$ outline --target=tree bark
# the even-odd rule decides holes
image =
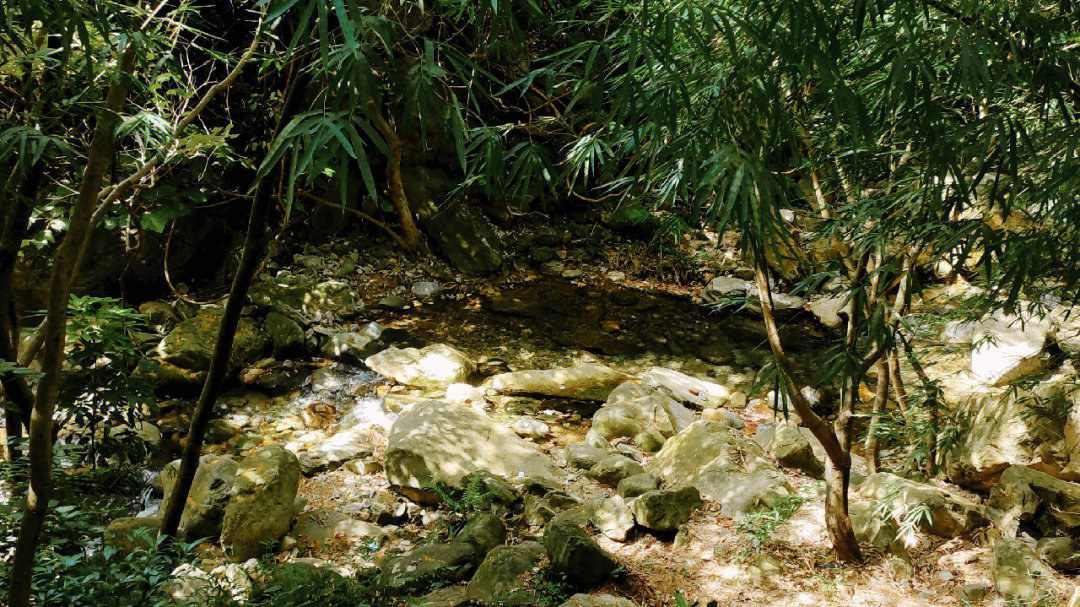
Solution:
[[[412,209],[404,190],[401,174],[401,142],[394,128],[385,118],[374,98],[369,96],[368,101],[369,114],[376,128],[384,139],[390,153],[386,167],[386,174],[391,201],[398,215],[401,224],[402,238],[408,251],[419,250],[422,246],[422,237],[414,219]]]
[[[9,197],[4,203],[3,223],[0,229],[0,359],[18,364],[18,349],[20,338],[18,310],[13,295],[13,277],[21,242],[27,230],[33,204],[38,198],[43,180],[41,167],[32,167],[21,183],[19,195]],[[4,458],[12,461],[18,457],[17,441],[22,437],[22,428],[28,425],[33,405],[33,393],[23,378],[13,375],[5,375],[0,379],[6,398],[15,405],[16,410],[5,410]]]
[[[779,328],[776,322],[764,255],[758,253],[754,258],[755,276],[763,318],[771,348],[778,367],[788,385],[793,404],[799,417],[799,424],[811,431],[823,446],[827,454],[826,469],[827,492],[826,497],[826,525],[838,558],[843,562],[855,562],[861,559],[861,553],[848,514],[847,497],[850,480],[850,432],[844,432],[840,435],[813,411],[794,375],[779,336]],[[838,420],[837,428],[846,427],[850,422],[850,416]]]
[[[164,504],[160,535],[172,537],[176,535],[191,486],[197,471],[206,429],[211,418],[218,393],[228,371],[236,328],[245,303],[252,278],[259,267],[269,238],[268,219],[273,200],[274,182],[264,178],[257,187],[252,203],[241,260],[230,289],[218,334],[213,357],[190,423],[179,471],[168,502]],[[297,112],[304,88],[297,83],[303,78],[297,78],[286,93],[286,101],[278,120],[272,140],[277,138],[284,126]]]
[[[876,427],[880,422],[888,397],[890,383],[889,378],[888,359],[890,354],[883,354],[876,364],[877,383],[871,416],[865,444],[868,472],[872,474],[879,470],[879,459],[880,451]]]
[[[74,278],[72,271],[78,263],[79,250],[91,227],[91,220],[106,171],[111,161],[119,115],[129,93],[135,61],[135,48],[130,42],[119,59],[116,81],[109,87],[105,102],[99,113],[75,207],[71,213],[67,233],[57,249],[50,272],[42,366],[43,376],[38,386],[29,426],[30,486],[17,540],[11,571],[9,598],[9,607],[26,607],[30,605],[31,583],[35,554],[52,493],[53,413],[60,386],[66,338],[67,312],[71,288]]]

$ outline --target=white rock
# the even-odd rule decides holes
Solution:
[[[947,323],[943,328],[940,337],[942,343],[948,345],[969,345],[973,343],[975,337],[976,327],[976,322],[965,320],[955,320]]]
[[[1015,379],[1043,370],[1047,362],[1042,353],[1053,330],[1048,321],[1036,318],[1021,319],[1015,316],[996,314],[979,321],[974,334],[974,346],[971,357],[971,371],[981,383],[993,385],[1003,385]]]
[[[463,383],[454,383],[446,387],[445,398],[447,402],[458,404],[475,404],[484,402],[484,389]]]
[[[818,299],[811,301],[809,307],[810,311],[814,314],[823,325],[832,328],[840,328],[843,324],[843,319],[839,314],[845,310],[846,295],[838,295],[830,297]]]
[[[511,425],[511,429],[520,436],[532,438],[542,438],[550,435],[550,427],[545,423],[538,420],[523,418],[514,421]]]
[[[730,397],[731,393],[727,387],[710,381],[690,376],[674,370],[660,367],[652,367],[641,377],[640,382],[643,386],[664,389],[674,398],[680,402],[692,404],[702,408],[712,408],[724,405]]]
[[[742,296],[756,288],[752,282],[728,276],[720,276],[711,280],[707,285],[705,290],[707,294],[720,298],[724,298]]]
[[[442,287],[438,282],[425,281],[412,284],[412,291],[414,295],[421,299],[429,299],[439,296],[442,292]]]

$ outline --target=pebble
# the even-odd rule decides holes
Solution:
[[[550,427],[545,423],[534,419],[523,418],[514,421],[511,425],[511,429],[520,436],[534,438],[542,438],[550,435]]]
[[[439,283],[430,281],[416,282],[412,286],[412,291],[414,295],[422,299],[429,299],[437,297],[442,293],[442,287]]]

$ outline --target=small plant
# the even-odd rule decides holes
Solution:
[[[423,484],[423,488],[434,494],[455,513],[465,514],[475,512],[483,509],[494,494],[488,489],[486,484],[481,476],[472,476],[467,479],[464,489],[459,490],[453,489],[440,482]]]
[[[905,501],[899,498],[907,490],[901,485],[897,484],[890,487],[886,496],[876,502],[872,512],[874,517],[883,520],[892,520],[897,522],[898,526],[897,537],[910,547],[915,544],[915,537],[919,530],[932,524],[932,515],[929,507],[926,503],[921,503],[909,508],[904,505]]]
[[[132,335],[143,324],[143,317],[133,310],[122,307],[116,298],[72,297],[69,308],[71,317],[68,326],[70,376],[59,402],[60,427],[67,429],[69,442],[86,447],[85,455],[89,463],[95,466],[104,458],[116,457],[133,462],[145,458],[145,446],[141,440],[129,440],[135,429],[156,406],[151,386],[135,371],[144,361],[136,346]]]
[[[676,591],[675,598],[676,607],[699,607],[701,601],[696,601],[692,603],[688,603],[682,591]],[[704,607],[717,607],[717,601],[709,601]]]
[[[769,509],[752,512],[743,516],[738,523],[738,530],[750,536],[752,540],[752,550],[757,553],[769,540],[778,527],[787,522],[801,506],[807,502],[810,498],[800,495],[777,497]]]

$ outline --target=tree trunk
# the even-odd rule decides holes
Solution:
[[[32,167],[20,185],[19,195],[9,197],[4,203],[3,223],[0,229],[0,358],[18,364],[18,350],[20,338],[18,310],[13,295],[13,275],[22,239],[27,229],[34,202],[38,199],[43,181],[41,167]],[[33,393],[23,378],[13,375],[5,375],[0,379],[6,398],[14,404],[17,410],[5,410],[4,458],[10,461],[18,457],[17,441],[21,438],[23,426],[28,425],[33,405]]]
[[[166,536],[176,535],[191,486],[197,470],[206,429],[212,417],[213,407],[228,370],[235,333],[252,279],[259,266],[269,239],[268,218],[273,199],[274,182],[264,178],[257,187],[250,211],[244,247],[240,263],[230,289],[217,338],[213,358],[190,424],[179,471],[168,502],[164,504],[160,534]],[[271,140],[276,139],[284,126],[298,110],[304,88],[297,83],[303,78],[297,78],[286,93],[286,100]]]
[[[385,118],[374,97],[368,96],[369,116],[385,142],[390,153],[386,167],[386,174],[391,201],[398,215],[401,226],[402,238],[408,251],[412,251],[420,249],[423,243],[421,234],[414,219],[412,209],[405,192],[401,175],[401,143],[395,129]]]
[[[838,557],[842,562],[856,562],[862,558],[848,515],[847,498],[850,476],[850,433],[845,432],[840,435],[814,412],[797,382],[779,336],[779,326],[776,322],[764,255],[758,253],[754,258],[755,275],[763,319],[772,351],[778,367],[788,385],[791,398],[799,418],[799,424],[811,431],[826,451],[826,479],[827,483],[826,506],[826,525]],[[845,428],[850,422],[850,416],[842,417]]]
[[[91,220],[103,179],[112,157],[115,131],[131,85],[131,76],[135,63],[135,48],[130,42],[119,60],[117,81],[110,86],[103,106],[99,113],[76,203],[70,215],[67,233],[57,249],[50,274],[42,366],[43,376],[38,386],[29,426],[30,486],[17,540],[11,571],[9,594],[9,607],[26,607],[30,605],[31,583],[35,555],[52,492],[52,466],[53,452],[52,431],[55,402],[59,392],[65,350],[67,315],[71,286],[74,280],[72,272],[78,262],[79,250],[91,227]]]
[[[890,383],[889,378],[889,370],[887,361],[892,353],[887,353],[877,360],[876,366],[877,384],[874,399],[872,413],[866,439],[865,448],[868,468],[868,472],[872,474],[877,472],[879,468],[879,447],[876,427],[880,422],[888,397]]]

